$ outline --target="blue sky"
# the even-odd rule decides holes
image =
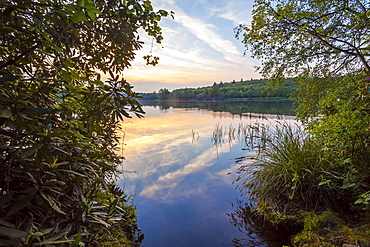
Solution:
[[[145,43],[142,50],[138,51],[136,60],[132,63],[132,67],[124,72],[124,77],[132,84],[136,92],[150,92],[157,91],[161,88],[167,88],[171,90],[178,88],[191,87],[197,87],[211,85],[215,82],[255,78],[260,78],[259,74],[255,72],[254,66],[258,65],[258,61],[251,59],[249,55],[243,56],[245,50],[241,41],[236,39],[234,33],[234,28],[241,24],[250,24],[253,0],[166,0],[151,0],[155,10],[162,9],[175,12],[174,19],[170,17],[163,19],[160,24],[163,30],[164,39],[161,45],[155,43],[152,51],[153,55],[160,57],[159,63],[156,67],[146,65],[143,56],[150,54],[152,39],[143,33],[139,33]]]

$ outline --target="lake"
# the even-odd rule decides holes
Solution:
[[[233,239],[246,239],[256,237],[251,234],[241,232],[230,223],[230,218],[227,214],[234,212],[237,199],[241,196],[233,183],[236,178],[234,173],[241,164],[236,164],[236,158],[252,154],[253,150],[246,148],[242,138],[235,137],[230,139],[227,131],[231,128],[255,123],[268,124],[272,123],[278,118],[277,113],[282,114],[284,119],[294,121],[290,102],[276,103],[244,103],[240,103],[170,104],[157,106],[148,104],[143,107],[146,113],[145,118],[141,119],[129,119],[122,124],[124,138],[121,153],[125,158],[122,169],[124,174],[118,185],[128,194],[134,196],[134,201],[138,209],[138,224],[145,236],[142,246],[150,247],[233,246]],[[221,130],[222,136],[215,142],[215,129]]]

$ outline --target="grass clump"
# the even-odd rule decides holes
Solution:
[[[303,226],[303,230],[290,240],[294,246],[340,246],[344,243],[354,243],[359,242],[369,244],[370,233],[366,222],[369,202],[370,172],[365,161],[360,157],[367,157],[370,151],[367,145],[359,145],[358,142],[338,143],[338,145],[327,145],[324,138],[319,138],[315,135],[311,135],[299,125],[290,125],[286,122],[279,121],[272,133],[260,137],[259,154],[255,162],[241,166],[239,170],[239,180],[244,181],[239,187],[254,204],[254,212],[261,215],[267,220],[273,223],[283,222],[294,217]]]
[[[321,149],[321,143],[316,139],[306,133],[300,126],[296,125],[292,126],[285,122],[279,122],[275,129],[274,133],[264,140],[264,147],[260,149],[260,154],[256,162],[251,165],[242,166],[240,170],[243,177],[247,180],[244,184],[244,189],[254,201],[257,201],[264,205],[262,208],[269,208],[277,213],[283,213],[291,211],[313,209],[320,209],[334,206],[336,202],[332,195],[336,193],[337,188],[331,185],[336,178],[332,173],[328,172],[333,166],[333,157],[330,157],[331,153]]]

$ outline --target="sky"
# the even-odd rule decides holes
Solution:
[[[124,74],[125,79],[133,85],[136,92],[150,92],[157,91],[162,88],[166,88],[170,90],[187,87],[194,88],[211,85],[215,82],[229,82],[233,80],[260,78],[254,67],[260,63],[251,58],[249,54],[244,55],[245,48],[241,41],[235,38],[234,28],[241,24],[247,24],[251,22],[251,11],[254,0],[152,0],[152,4],[155,10],[162,9],[175,12],[173,20],[171,17],[163,18],[159,25],[162,27],[164,39],[161,44],[154,43],[152,48],[152,38],[147,36],[143,31],[140,36],[145,43],[142,49],[138,51],[136,57],[131,66]],[[160,57],[159,64],[155,66],[147,65],[143,57],[150,54]]]

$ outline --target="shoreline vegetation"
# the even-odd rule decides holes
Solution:
[[[116,185],[124,158],[118,154],[120,121],[135,115],[141,118],[144,113],[136,99],[138,95],[132,91],[132,86],[122,77],[123,71],[129,67],[143,43],[138,34],[140,28],[159,44],[163,38],[159,23],[162,18],[173,14],[163,10],[154,10],[150,1],[122,1],[116,0],[94,1],[89,0],[57,1],[46,0],[40,1],[23,0],[19,1],[2,1],[0,5],[1,33],[0,60],[0,246],[106,246],[140,246],[145,236],[137,224],[137,211],[132,198]],[[153,65],[158,64],[157,57],[149,55],[144,57],[147,63]]]
[[[282,122],[271,136],[260,136],[265,144],[260,151],[260,156],[251,163],[241,165],[239,183],[240,192],[252,203],[241,206],[235,216],[242,216],[242,224],[248,221],[244,216],[255,215],[275,225],[293,220],[301,226],[298,233],[293,233],[289,238],[287,244],[294,246],[370,246],[370,87],[370,55],[369,51],[370,13],[370,2],[363,0],[302,0],[255,0],[252,12],[252,20],[250,24],[240,25],[235,32],[236,37],[241,39],[249,53],[261,62],[258,71],[274,85],[281,83],[281,78],[295,77],[297,90],[294,94],[297,113],[297,119],[301,121],[303,129],[288,126]]]
[[[295,79],[291,78],[285,80],[279,87],[273,90],[269,87],[269,81],[264,79],[257,79],[245,80],[241,79],[240,81],[222,82],[216,83],[215,81],[212,86],[193,88],[182,88],[171,91],[165,88],[160,89],[158,92],[146,93],[140,93],[141,98],[140,101],[181,102],[206,102],[210,101],[219,102],[233,102],[238,101],[247,102],[270,101],[293,100],[289,97],[296,91],[295,83]]]
[[[351,155],[357,156],[360,149],[355,150],[354,154],[346,154],[327,149],[323,139],[317,138],[306,131],[304,126],[300,124],[290,124],[282,118],[265,125],[256,123],[249,125],[230,126],[224,130],[222,126],[216,126],[213,135],[212,141],[215,146],[239,139],[248,151],[256,150],[242,157],[235,158],[235,163],[241,165],[237,172],[238,176],[234,183],[243,196],[238,200],[234,212],[229,214],[230,222],[242,232],[248,235],[258,237],[247,240],[233,239],[234,246],[268,246],[272,247],[295,246],[370,246],[370,224],[366,204],[362,204],[365,198],[361,196],[360,188],[346,177],[353,167],[347,167]],[[364,168],[362,175],[367,178],[369,172]],[[366,191],[367,187],[361,190]]]

